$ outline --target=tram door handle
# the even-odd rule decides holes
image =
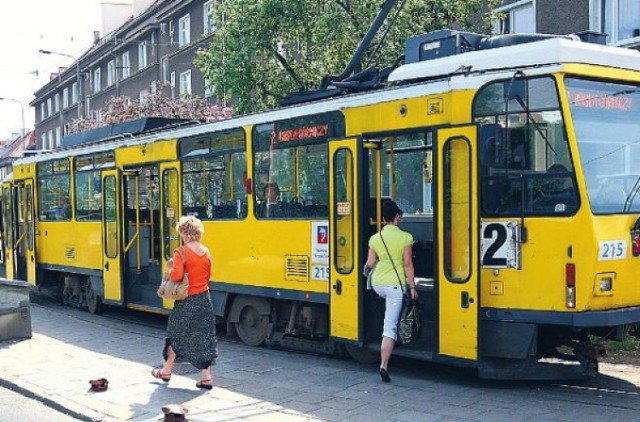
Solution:
[[[470,297],[468,292],[464,291],[462,292],[461,293],[461,307],[464,308],[469,308],[469,305],[474,303],[474,299]]]
[[[109,271],[109,262],[106,262],[104,266],[105,270]]]
[[[342,291],[342,284],[341,280],[337,280],[335,284],[331,287],[336,291],[336,294],[341,295]]]

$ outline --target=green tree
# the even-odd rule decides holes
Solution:
[[[279,99],[291,92],[318,88],[324,75],[337,75],[345,68],[379,10],[382,0],[224,0],[216,9],[213,18],[216,28],[209,48],[199,52],[195,62],[205,76],[208,85],[213,88],[218,97],[233,100],[236,111],[240,113],[264,110],[276,106]],[[486,31],[490,16],[487,12],[496,0],[489,0],[489,9],[483,9],[483,0],[407,0],[379,49],[374,48],[400,6],[396,5],[359,64],[358,69],[374,66],[384,69],[404,54],[405,39],[410,36],[448,27],[481,31]]]

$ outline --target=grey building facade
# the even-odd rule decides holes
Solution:
[[[504,19],[494,24],[494,33],[531,33],[566,34],[590,31],[606,34],[606,40],[608,44],[632,48],[640,48],[640,1],[636,0],[504,0],[496,10],[503,13]]]
[[[61,146],[62,138],[69,132],[70,124],[80,117],[100,120],[106,103],[113,97],[126,96],[132,101],[139,100],[159,89],[165,94],[177,97],[194,96],[207,98],[209,102],[217,102],[206,90],[203,76],[193,63],[197,51],[208,46],[211,35],[215,29],[210,18],[219,0],[179,0],[167,1],[157,0],[137,16],[131,18],[114,31],[95,41],[94,45],[81,55],[72,66],[61,71],[35,93],[35,98],[30,104],[35,110],[36,149],[52,149]]]

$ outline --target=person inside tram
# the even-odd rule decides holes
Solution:
[[[278,184],[275,182],[268,182],[263,189],[264,199],[259,208],[259,217],[267,218],[282,217],[282,211],[279,204],[280,190]]]
[[[70,201],[68,195],[61,195],[59,199],[59,206],[56,213],[56,219],[61,220],[66,220],[70,218],[71,214]]]

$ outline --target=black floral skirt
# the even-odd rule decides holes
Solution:
[[[215,316],[209,290],[200,294],[190,296],[183,300],[176,300],[171,314],[168,320],[167,336],[162,356],[167,360],[167,348],[170,344],[177,356],[177,361],[187,361],[200,370],[215,364],[217,356],[217,341],[215,325]]]

